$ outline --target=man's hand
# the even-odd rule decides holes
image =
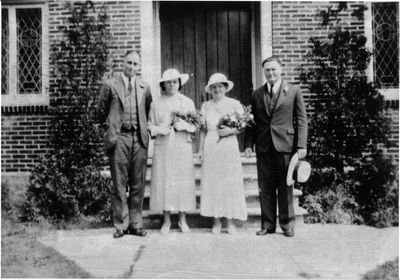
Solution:
[[[203,160],[203,152],[201,151],[199,151],[197,155],[198,160],[202,162]]]
[[[247,148],[244,150],[245,156],[248,160],[251,156],[253,152],[252,149],[252,148]]]
[[[298,156],[300,160],[304,158],[305,158],[305,157],[307,154],[307,150],[305,149],[298,149],[297,152]]]

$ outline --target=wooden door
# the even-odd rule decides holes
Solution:
[[[177,68],[180,72],[189,74],[190,78],[183,88],[182,93],[194,100],[196,108],[200,109],[202,102],[209,99],[209,95],[205,93],[204,88],[210,76],[214,73],[219,72],[223,73],[236,85],[227,95],[239,100],[244,104],[248,104],[252,89],[251,72],[251,4],[239,2],[168,2],[160,1],[161,42],[161,53],[162,71],[171,68]],[[243,150],[243,135],[239,135],[240,149]]]

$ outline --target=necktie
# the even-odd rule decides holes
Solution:
[[[132,92],[132,88],[131,79],[129,76],[128,81],[128,90],[130,94]]]
[[[273,96],[273,88],[274,84],[271,84],[270,91],[270,95],[272,99]]]
[[[271,84],[270,91],[270,110],[271,114],[274,108],[275,104],[275,103],[273,91],[273,86],[275,85]]]

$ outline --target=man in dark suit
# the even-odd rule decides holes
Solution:
[[[125,234],[131,234],[144,237],[146,233],[142,228],[142,207],[144,194],[147,163],[147,151],[149,139],[147,124],[149,110],[152,99],[149,86],[136,75],[140,68],[140,57],[136,51],[128,51],[123,58],[123,72],[108,80],[102,86],[98,103],[98,115],[100,123],[105,127],[104,142],[106,152],[109,157],[112,182],[112,199],[113,221],[116,231],[112,237],[117,238],[121,237]]]
[[[264,85],[253,92],[251,98],[251,103],[255,121],[255,125],[246,129],[245,138],[245,155],[249,158],[253,150],[254,143],[256,149],[258,182],[260,193],[261,217],[261,229],[256,235],[263,235],[276,232],[276,208],[277,196],[276,191],[278,191],[279,223],[285,236],[292,237],[294,232],[295,217],[293,199],[293,186],[286,186],[286,175],[291,155],[297,152],[300,159],[305,157],[307,153],[307,122],[306,111],[300,88],[281,80],[282,67],[279,57],[272,56],[262,62],[263,71],[267,81]]]

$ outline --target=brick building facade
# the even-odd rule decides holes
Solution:
[[[54,81],[53,67],[50,65],[51,47],[61,36],[59,27],[69,15],[64,2],[43,0],[17,1],[6,0],[2,2],[2,84],[1,125],[1,174],[22,174],[30,171],[39,158],[46,150],[46,144],[51,117],[49,113],[52,98],[56,98],[51,92],[51,86]],[[249,55],[251,74],[249,78],[254,89],[264,83],[260,65],[262,59],[273,54],[283,57],[283,70],[285,79],[298,84],[299,67],[304,61],[304,56],[309,49],[308,39],[312,36],[324,36],[327,31],[318,26],[317,11],[336,4],[328,2],[277,2],[250,2],[234,8],[240,9],[238,18],[241,24],[244,10],[248,15],[248,29],[251,48]],[[141,53],[142,63],[141,74],[151,86],[153,95],[159,94],[157,81],[165,67],[162,63],[162,45],[163,19],[160,20],[160,11],[167,8],[169,2],[129,1],[106,1],[107,13],[110,18],[110,28],[112,36],[112,47],[110,51],[117,65],[116,71],[120,70],[121,64],[120,56],[133,46]],[[365,4],[368,6],[363,23],[353,22],[349,12],[342,20],[350,28],[365,34],[370,48],[375,50],[376,34],[380,34],[377,29],[385,26],[386,33],[384,40],[394,40],[395,49],[386,50],[397,65],[397,75],[393,80],[385,80],[381,89],[385,97],[389,115],[393,120],[390,138],[394,145],[385,152],[395,155],[398,161],[399,115],[398,73],[399,57],[398,27],[399,3],[389,3],[379,10],[370,3],[351,3],[349,7]],[[21,40],[28,40],[34,49],[35,42],[39,42],[40,48],[33,53],[40,53],[40,57],[33,58],[25,48],[22,55],[20,45],[30,48]],[[376,72],[386,61],[377,61],[377,55],[371,63],[369,74],[371,80],[379,79]],[[20,63],[21,59],[35,59],[41,64],[34,69]],[[309,101],[312,97],[303,85],[305,100]],[[35,78],[29,83],[25,81],[35,76],[39,77],[35,88]],[[29,77],[20,76],[22,72],[33,72]],[[205,98],[197,87],[193,86],[198,92],[200,99]],[[313,110],[308,103],[307,109],[310,114]],[[231,11],[227,11],[226,16],[230,19]],[[102,2],[95,2],[95,6],[100,6]],[[21,92],[26,86],[27,92]],[[26,70],[19,73],[19,68]],[[224,12],[223,8],[219,7],[220,11]],[[181,62],[186,67],[185,61]]]

